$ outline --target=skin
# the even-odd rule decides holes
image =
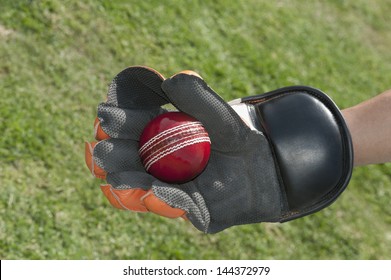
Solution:
[[[342,113],[345,119],[351,134],[353,142],[354,156],[354,165],[357,166],[382,163],[391,162],[391,89],[380,94],[353,107],[342,110]]]

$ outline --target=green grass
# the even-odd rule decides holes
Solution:
[[[203,235],[185,221],[165,219],[151,214],[141,214],[119,211],[111,207],[99,189],[100,181],[91,177],[84,163],[84,140],[92,140],[92,127],[97,104],[104,99],[108,84],[119,71],[130,65],[147,65],[160,71],[167,77],[183,69],[197,70],[211,86],[227,100],[296,84],[312,85],[329,94],[341,108],[352,106],[389,88],[391,84],[391,36],[388,17],[391,13],[391,2],[382,0],[309,1],[151,1],[2,0],[0,10],[0,165],[0,259],[391,259],[391,164],[355,168],[350,186],[332,206],[316,214],[284,224],[259,224],[234,227],[214,235]]]

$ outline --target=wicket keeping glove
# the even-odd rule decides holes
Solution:
[[[350,179],[353,165],[352,143],[347,127],[339,110],[329,97],[317,89],[301,86],[282,88],[265,94],[238,99],[228,104],[209,87],[197,73],[189,71],[182,72],[166,80],[156,71],[146,67],[130,67],[119,73],[110,84],[107,101],[99,105],[95,133],[99,142],[86,143],[86,162],[94,176],[107,179],[107,183],[100,188],[114,207],[136,211],[153,212],[166,217],[185,217],[198,229],[207,233],[215,233],[235,225],[263,222],[284,222],[316,212],[331,204],[345,189]],[[200,120],[210,135],[212,152],[207,167],[198,177],[184,184],[169,184],[156,179],[145,171],[138,155],[138,139],[145,125],[156,116],[167,111],[161,106],[172,103],[177,109]]]

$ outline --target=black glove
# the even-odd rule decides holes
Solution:
[[[347,186],[351,175],[353,163],[352,145],[348,130],[339,110],[325,94],[315,89],[301,86],[285,88],[261,95],[236,100],[228,104],[222,99],[194,72],[184,72],[165,80],[153,70],[141,67],[133,67],[125,70],[116,77],[110,87],[108,101],[98,108],[99,126],[111,139],[101,141],[94,147],[88,147],[97,168],[109,172],[107,176],[108,185],[104,191],[113,205],[132,210],[151,211],[162,215],[158,207],[165,206],[176,212],[171,217],[184,216],[203,232],[214,233],[234,225],[263,222],[283,222],[315,212],[331,204]],[[138,138],[145,124],[155,116],[166,111],[159,106],[171,102],[177,109],[190,115],[202,122],[210,136],[212,152],[207,168],[192,181],[179,185],[168,184],[157,180],[145,172],[137,155]],[[137,208],[117,206],[130,201],[137,202]],[[162,91],[157,87],[160,79]],[[141,190],[143,195],[133,195]],[[151,76],[155,77],[151,87]]]

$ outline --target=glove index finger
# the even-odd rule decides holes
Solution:
[[[217,150],[223,151],[234,150],[244,142],[250,129],[244,123],[238,114],[216,93],[207,85],[200,75],[195,72],[187,70],[179,73],[164,81],[161,87],[175,107],[176,106],[179,110],[192,116],[201,121],[207,130],[212,141],[212,147]]]

